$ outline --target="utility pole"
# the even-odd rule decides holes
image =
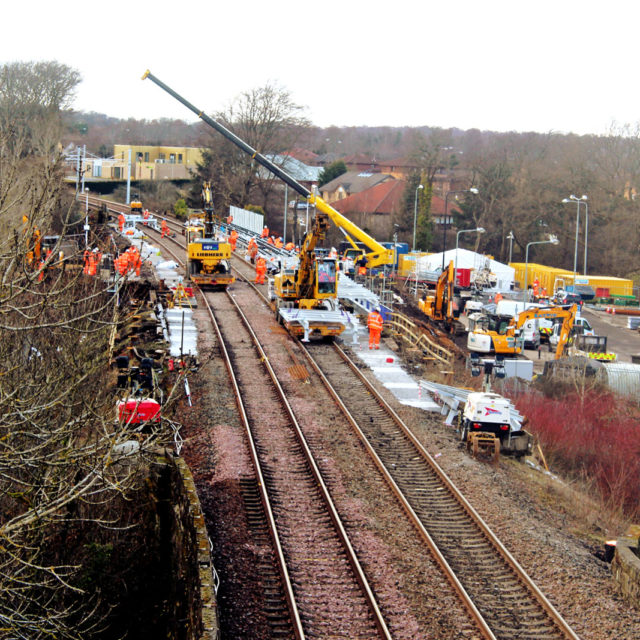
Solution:
[[[129,148],[128,153],[128,168],[127,179],[126,200],[126,204],[129,205],[130,203],[130,194],[131,172],[131,148]]]
[[[287,220],[288,198],[288,186],[285,182],[285,190],[284,209],[284,213],[283,236],[283,246],[287,241]]]

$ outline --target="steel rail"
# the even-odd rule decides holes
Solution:
[[[212,309],[204,294],[203,299],[219,343],[223,358],[235,395],[236,403],[249,445],[250,454],[257,478],[259,490],[270,533],[278,561],[278,567],[284,587],[285,595],[291,618],[295,636],[299,640],[304,640],[305,636],[286,562],[278,533],[259,458],[255,444],[248,416],[243,402],[242,395],[223,336]]]
[[[368,391],[414,446],[421,457],[430,467],[482,532],[485,537],[514,572],[518,580],[532,595],[539,603],[561,633],[571,640],[579,640],[579,638],[551,603],[535,584],[526,572],[493,532],[452,481],[448,477],[408,427],[342,349],[334,343],[333,347],[360,381],[365,385]],[[334,389],[332,395],[336,393]]]
[[[357,421],[346,406],[333,386],[327,378],[305,346],[300,343],[304,356],[342,412],[371,458],[405,511],[410,521],[418,531],[420,536],[428,546],[433,556],[460,599],[483,636],[487,640],[497,640],[495,636],[445,558],[428,532],[420,519],[361,429]]]
[[[250,323],[231,293],[227,289],[226,294],[240,316],[260,356],[262,362],[270,377],[284,408],[294,428],[294,432],[303,452],[315,481],[320,490],[332,521],[337,532],[355,576],[364,594],[381,637],[387,640],[393,640],[388,629],[371,588],[336,508],[332,498],[301,428],[299,423],[268,357]]]

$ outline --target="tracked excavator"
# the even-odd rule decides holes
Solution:
[[[329,337],[339,335],[349,321],[348,315],[338,305],[337,287],[338,281],[337,260],[333,258],[321,258],[316,255],[315,248],[318,242],[323,239],[331,220],[350,240],[355,239],[365,246],[364,256],[370,269],[375,267],[394,263],[393,251],[386,248],[327,203],[315,193],[306,188],[284,171],[221,124],[205,114],[153,75],[150,71],[146,71],[141,79],[148,78],[247,154],[259,164],[283,181],[311,205],[315,205],[316,213],[313,228],[307,233],[301,246],[298,268],[282,270],[274,279],[273,302],[277,318],[291,333],[305,340],[315,337]]]
[[[467,344],[469,351],[479,353],[492,353],[504,355],[516,355],[522,353],[523,341],[521,337],[521,330],[526,321],[543,318],[551,319],[562,324],[556,348],[555,359],[561,358],[566,352],[568,339],[571,333],[577,312],[577,305],[573,304],[569,309],[561,307],[538,307],[527,309],[513,318],[509,318],[502,316],[493,316],[479,312],[469,315],[469,329]]]
[[[463,330],[461,323],[456,319],[459,314],[454,297],[455,273],[454,261],[451,261],[448,266],[439,277],[435,289],[432,293],[428,293],[418,301],[418,305],[428,318],[437,323],[442,325],[447,331],[454,333],[458,333]]]

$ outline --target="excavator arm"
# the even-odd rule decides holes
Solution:
[[[337,227],[364,244],[370,250],[364,254],[367,259],[367,266],[370,268],[386,264],[392,264],[394,259],[393,251],[386,248],[318,196],[299,183],[292,177],[245,142],[225,127],[205,114],[170,88],[147,70],[142,77],[143,80],[148,78],[193,112],[207,124],[216,130],[246,153],[259,164],[281,179],[295,191],[315,206],[317,210],[327,215]]]
[[[567,343],[572,330],[577,312],[577,305],[573,304],[569,309],[558,307],[547,307],[526,309],[514,318],[508,330],[509,335],[515,335],[528,320],[539,318],[545,318],[562,320],[562,327],[557,346],[555,355],[555,359],[562,357],[566,351]]]

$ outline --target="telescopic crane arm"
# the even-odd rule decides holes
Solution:
[[[394,259],[393,251],[386,248],[348,219],[333,208],[321,198],[299,183],[292,177],[217,121],[208,116],[173,90],[147,70],[142,77],[143,80],[148,78],[194,113],[207,124],[216,130],[246,153],[259,164],[278,177],[300,195],[316,206],[317,210],[325,214],[342,230],[364,244],[369,248],[369,252],[365,254],[369,268],[386,264],[392,264]]]

